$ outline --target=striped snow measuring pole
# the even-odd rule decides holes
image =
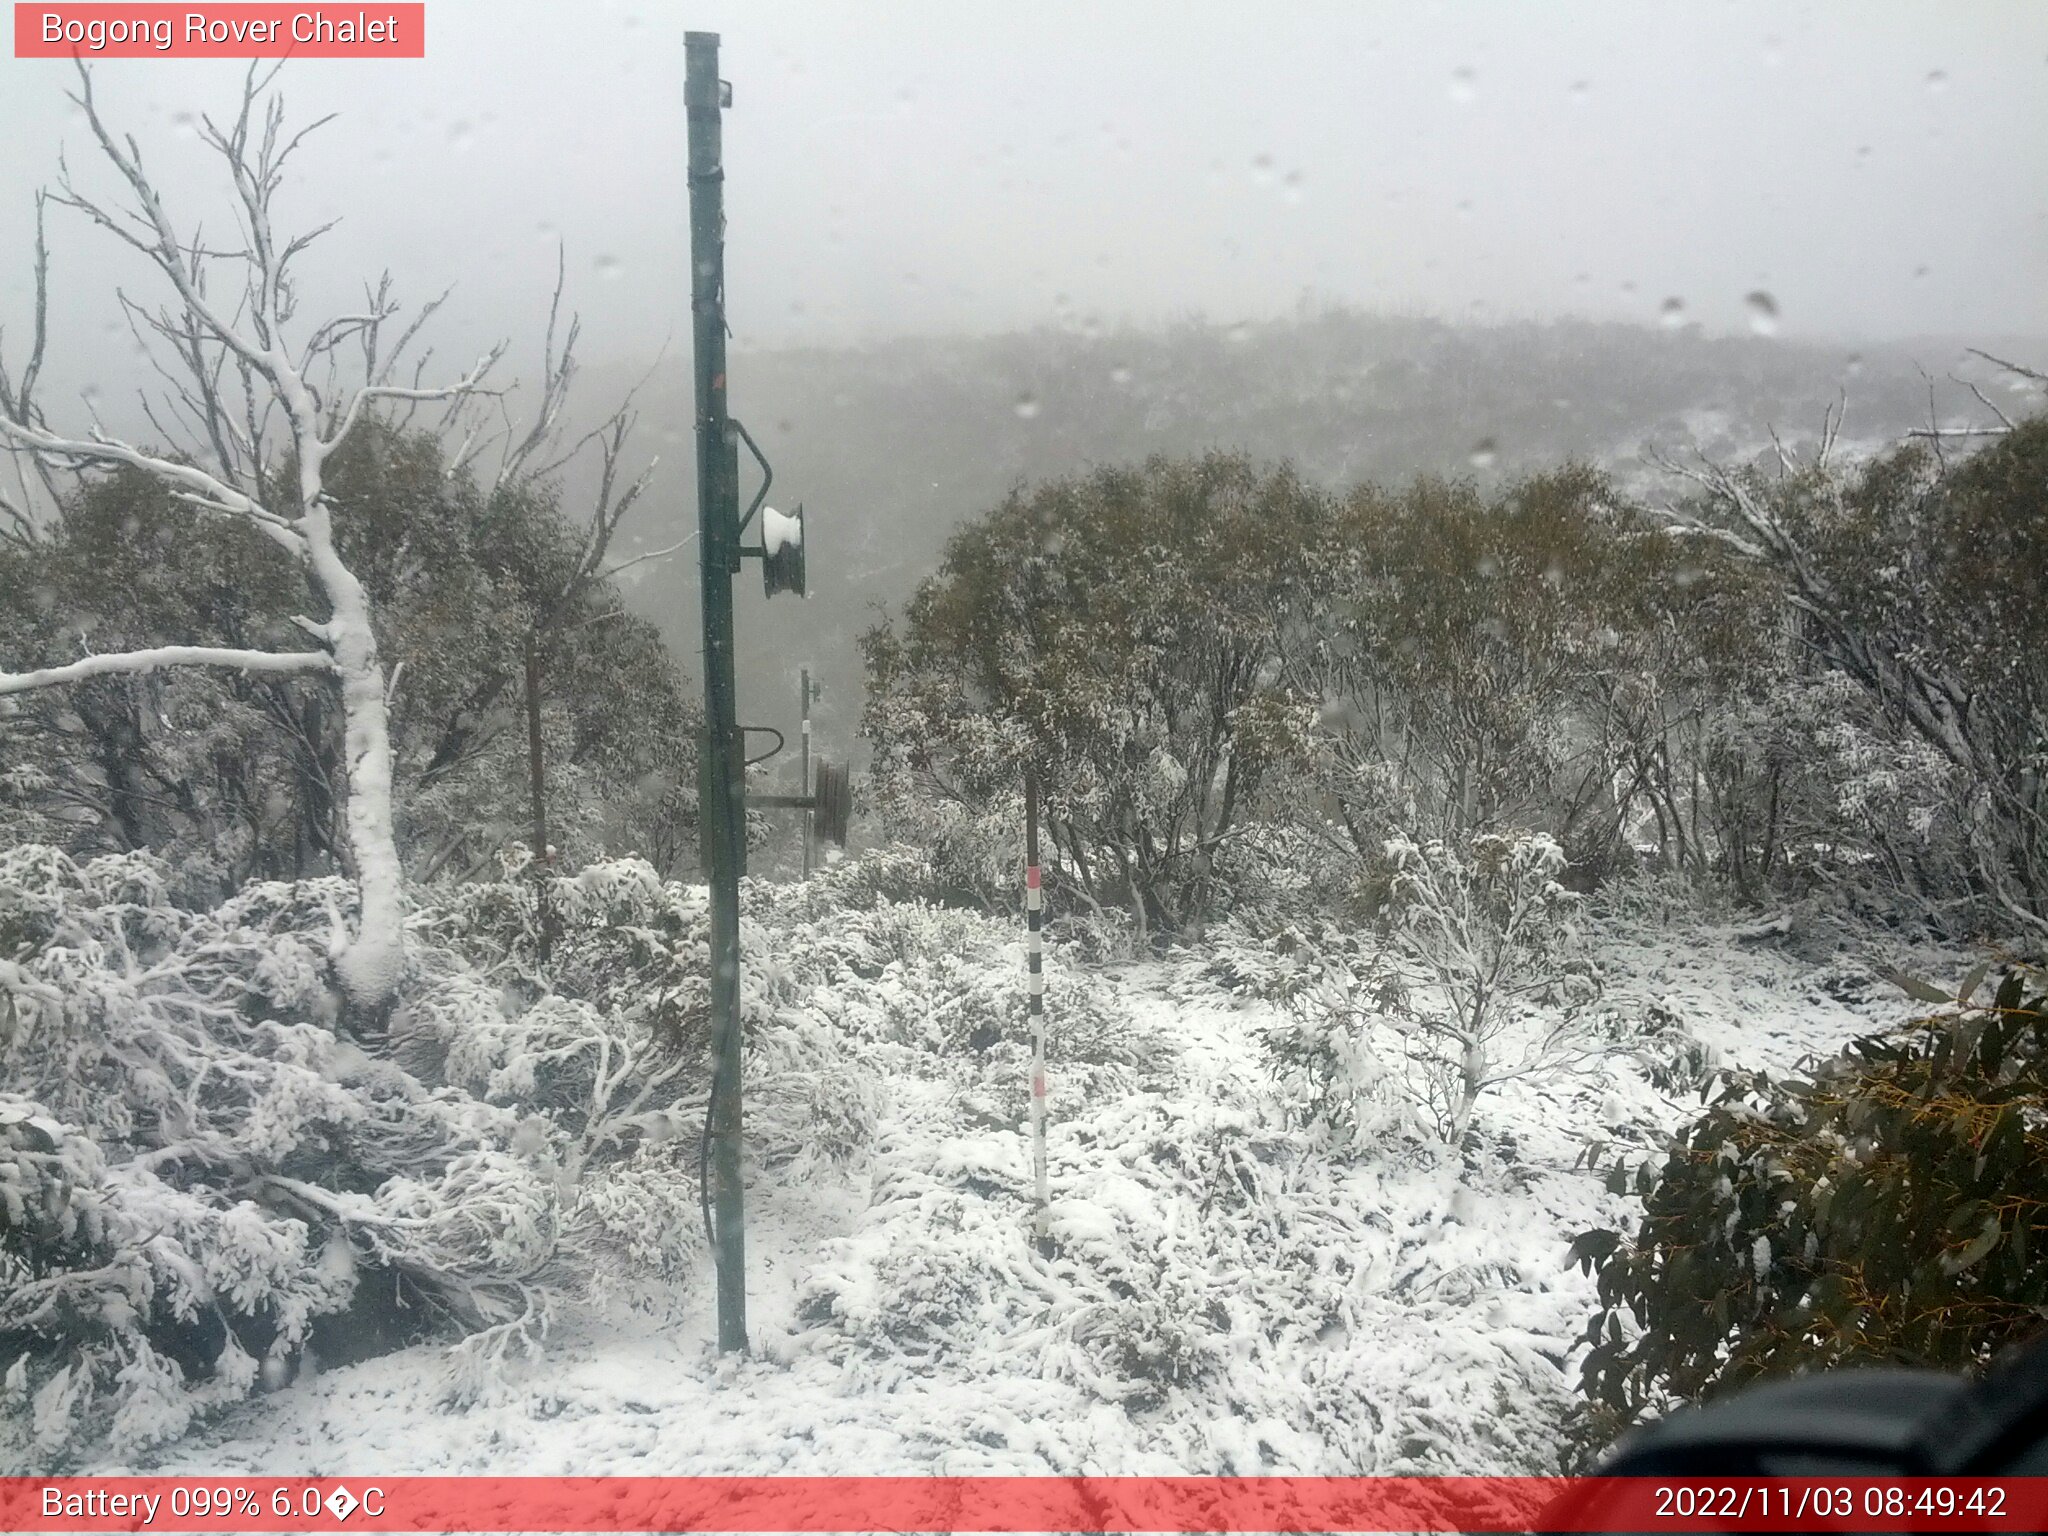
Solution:
[[[1045,1044],[1043,1011],[1042,890],[1038,848],[1038,805],[1035,773],[1027,770],[1025,784],[1026,832],[1026,860],[1025,883],[1027,930],[1028,1003],[1032,1040],[1032,1067],[1030,1113],[1035,1193],[1034,1233],[1041,1249],[1047,1244],[1049,1192],[1045,1132],[1046,1105]]]

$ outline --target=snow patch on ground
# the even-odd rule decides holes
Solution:
[[[1194,959],[1174,959],[1085,977],[1118,1027],[1119,1064],[1054,1074],[1050,1150],[1055,1254],[1044,1258],[1031,1242],[1030,1159],[1015,1053],[855,1041],[891,1074],[889,1105],[872,1146],[851,1172],[789,1182],[758,1172],[749,1184],[750,1359],[721,1361],[714,1350],[708,1274],[697,1276],[670,1318],[622,1310],[570,1319],[540,1363],[481,1403],[440,1404],[441,1352],[423,1347],[321,1374],[259,1400],[161,1454],[152,1466],[273,1474],[1516,1473],[1553,1470],[1593,1283],[1562,1262],[1573,1233],[1625,1220],[1632,1207],[1576,1162],[1591,1137],[1649,1156],[1699,1105],[1657,1087],[1625,1041],[1599,1069],[1566,1083],[1509,1084],[1482,1101],[1474,1120],[1487,1144],[1469,1167],[1423,1141],[1395,1136],[1356,1156],[1333,1158],[1317,1134],[1285,1122],[1256,1042],[1273,1008],[1225,994]],[[1627,1012],[1661,1008],[1728,1063],[1783,1072],[1902,1012],[1855,939],[1822,929],[1746,938],[1742,925],[1612,921],[1599,948],[1611,1004]]]

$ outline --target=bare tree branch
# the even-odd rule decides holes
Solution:
[[[695,541],[697,534],[693,532],[683,539],[665,548],[639,555],[623,561],[600,572],[596,579],[600,581],[607,581],[635,565],[667,558],[679,552]]]
[[[505,347],[501,344],[480,359],[467,376],[452,385],[433,388],[419,388],[382,385],[365,385],[356,391],[340,425],[320,446],[329,452],[341,444],[358,421],[366,404],[374,399],[391,399],[417,402],[457,400],[500,392],[482,387],[481,381],[503,354]]]
[[[2019,364],[2013,363],[1977,348],[1970,348],[1969,351],[1982,359],[2010,372],[2033,381],[2048,384],[2048,374]]]

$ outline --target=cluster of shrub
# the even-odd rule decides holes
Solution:
[[[2048,937],[2048,786],[2038,763],[2048,680],[2040,607],[2014,573],[2048,568],[2048,419],[2034,418],[1958,462],[1915,443],[1855,470],[1814,459],[1690,471],[1694,496],[1671,509],[1633,504],[1593,470],[1567,467],[1488,495],[1462,481],[1333,493],[1231,455],[1112,468],[1024,490],[959,533],[902,614],[865,636],[874,808],[885,830],[933,850],[962,894],[996,892],[1014,861],[1026,769],[1037,773],[1054,877],[1075,904],[1127,912],[1145,935],[1197,934],[1205,920],[1325,878],[1321,893],[1374,912],[1397,873],[1389,843],[1540,834],[1559,845],[1576,889],[1645,862],[1723,884],[1746,903],[1825,883],[1864,903],[1971,933],[1992,927]]]
[[[77,860],[53,845],[20,844],[0,852],[0,1338],[0,1462],[53,1468],[98,1451],[130,1456],[182,1434],[198,1417],[301,1372],[432,1339],[454,1345],[445,1392],[467,1398],[540,1347],[565,1300],[669,1311],[687,1302],[705,1243],[698,1175],[706,1094],[708,910],[703,889],[664,882],[645,860],[600,861],[546,881],[546,949],[536,883],[523,866],[424,896],[410,916],[407,971],[383,1041],[352,1039],[327,961],[354,896],[344,878],[254,883],[212,908],[177,903],[170,868],[147,852]],[[846,942],[751,888],[745,915],[754,937],[744,989],[752,1155],[786,1175],[854,1157],[873,1129],[879,1089],[843,1034],[800,1003],[810,984],[843,972]]]
[[[1753,907],[1816,895],[1868,919],[2037,956],[2048,937],[2048,620],[2028,578],[2048,567],[2048,419],[2032,418],[1960,459],[1919,441],[1859,467],[1812,458],[1680,469],[1692,496],[1668,509],[1637,505],[1585,468],[1536,476],[1490,496],[1463,482],[1333,493],[1229,455],[1107,469],[1023,491],[960,534],[902,614],[867,634],[874,810],[958,898],[994,900],[1017,856],[1023,777],[1036,776],[1056,906],[1125,917],[1139,945],[1194,935],[1224,917],[1266,942],[1316,950],[1227,979],[1292,1003],[1267,1043],[1284,1089],[1306,1115],[1350,1133],[1392,1033],[1408,1056],[1405,1089],[1455,1146],[1486,1088],[1606,1049],[1595,1024],[1598,979],[1573,944],[1578,897],[1625,872],[1655,870]],[[1854,1045],[1801,1081],[1721,1075],[1721,1096],[1663,1160],[1611,1175],[1646,1201],[1641,1231],[1586,1233],[1572,1255],[1600,1273],[1601,1309],[1586,1337],[1587,1445],[1658,1409],[1769,1373],[1860,1357],[1972,1366],[2038,1323],[2044,1298],[2044,1005],[2021,962],[1986,1004],[1968,986],[1935,1015]],[[1680,1037],[1653,1051],[1667,1088],[1700,1088],[1713,1063]],[[1363,949],[1326,929],[1378,922],[1395,943]]]

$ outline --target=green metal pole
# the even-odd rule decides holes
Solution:
[[[719,1349],[744,1352],[747,1346],[744,1277],[744,1202],[741,1178],[742,1106],[738,898],[744,830],[744,778],[737,725],[732,578],[739,565],[737,487],[726,401],[721,112],[725,99],[718,72],[718,34],[686,33],[686,104],[688,131],[699,531],[706,728],[700,756],[700,826],[702,858],[709,889],[713,1077],[709,1119]]]
[[[812,687],[808,667],[800,669],[801,734],[800,795],[812,795],[810,763]],[[802,875],[807,880],[812,872],[814,831],[816,820],[816,812],[807,812],[802,823]]]

